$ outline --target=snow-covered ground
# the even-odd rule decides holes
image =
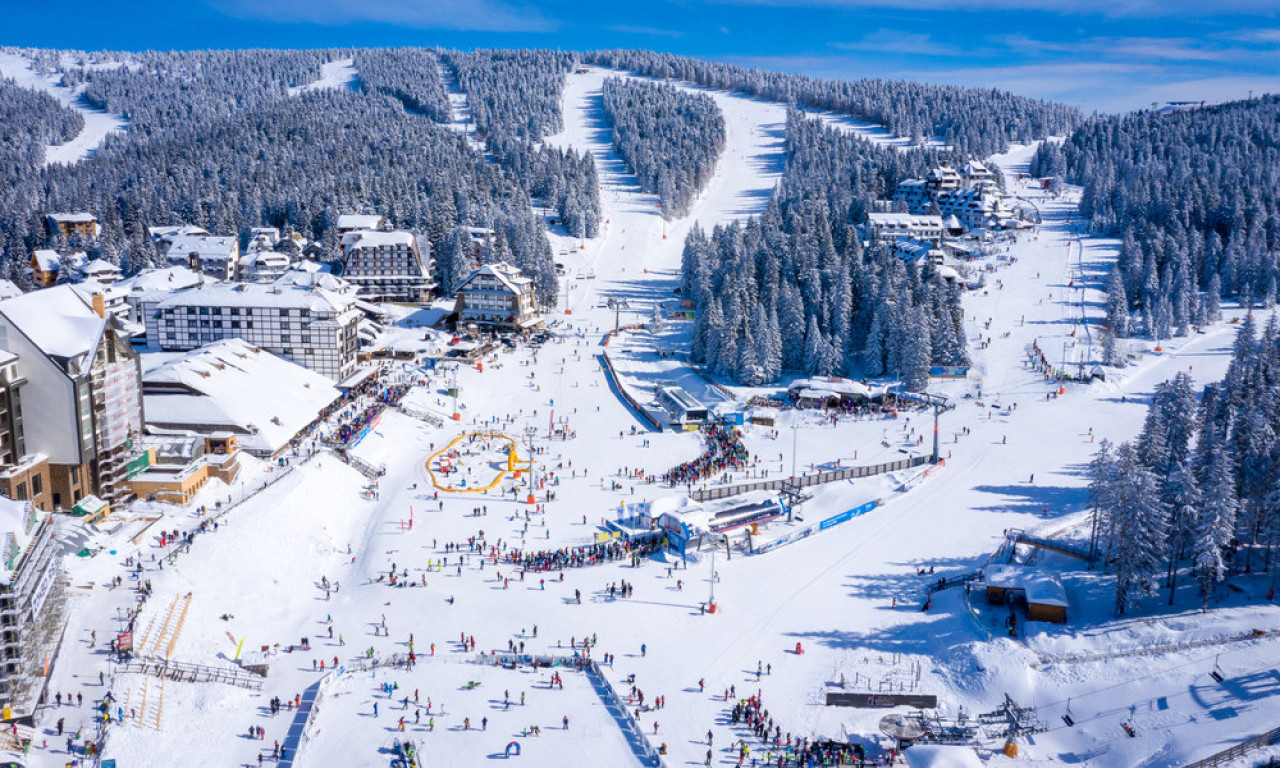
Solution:
[[[290,95],[320,90],[336,90],[344,88],[356,90],[360,87],[359,75],[353,59],[349,58],[327,62],[321,67],[321,76],[316,80],[303,86],[293,86],[288,89]]]
[[[620,324],[640,323],[677,283],[681,241],[694,220],[706,227],[760,211],[781,170],[782,106],[713,92],[726,118],[727,150],[689,217],[665,223],[611,148],[598,96],[605,71],[567,76],[564,131],[547,141],[593,152],[598,162],[607,224],[595,240],[552,237],[568,276],[550,343],[487,355],[481,367],[459,366],[412,390],[405,405],[449,416],[456,385],[461,420],[439,427],[391,410],[353,453],[387,469],[376,498],[365,498],[366,479],[322,452],[228,514],[218,532],[201,535],[175,565],[159,566],[150,532],[134,546],[135,525],[96,538],[103,551],[68,563],[77,600],[52,689],[139,702],[143,684],[136,673],[113,673],[100,648],[134,593],[104,586],[136,552],[154,589],[136,626],[161,625],[175,599],[193,595],[172,657],[227,668],[239,644],[271,665],[260,694],[216,683],[165,682],[162,713],[130,715],[109,734],[106,755],[128,765],[149,764],[160,753],[176,764],[256,765],[258,752],[303,730],[296,712],[268,713],[268,699],[300,697],[340,663],[345,670],[326,690],[298,764],[383,765],[396,738],[415,740],[430,764],[465,765],[500,756],[513,740],[530,766],[638,763],[614,716],[579,672],[561,668],[565,690],[546,689],[547,672],[468,665],[486,651],[571,654],[593,636],[592,658],[617,655],[602,671],[625,700],[634,687],[645,694],[639,726],[653,745],[667,745],[667,765],[703,765],[710,729],[716,766],[738,763],[728,744],[745,737],[757,758],[769,751],[727,717],[735,699],[758,693],[785,734],[845,738],[883,747],[876,724],[886,711],[823,707],[823,694],[839,686],[936,694],[943,716],[991,711],[1008,695],[1037,711],[1050,731],[1018,741],[1024,765],[1177,766],[1276,725],[1275,636],[1235,639],[1252,629],[1280,629],[1280,611],[1260,598],[1264,585],[1244,578],[1210,614],[1200,614],[1188,583],[1173,609],[1150,597],[1122,622],[1110,617],[1110,578],[1049,555],[1040,564],[1064,574],[1072,619],[1067,625],[1025,624],[1019,638],[1004,637],[1004,611],[950,588],[920,610],[929,583],[982,566],[1010,528],[1077,534],[1087,502],[1085,468],[1100,439],[1125,440],[1138,433],[1153,386],[1185,370],[1201,385],[1222,377],[1233,336],[1229,324],[1136,352],[1136,363],[1103,383],[1068,385],[1062,394],[1025,360],[1034,340],[1054,363],[1094,359],[1086,329],[1103,314],[1099,286],[1116,244],[1076,235],[1073,194],[1054,201],[1013,176],[1035,149],[1026,145],[997,158],[1014,192],[1039,206],[1045,222],[991,258],[986,288],[964,297],[974,367],[968,380],[937,382],[957,407],[941,416],[942,467],[818,487],[793,522],[762,526],[761,541],[795,532],[875,498],[885,502],[866,514],[760,555],[708,558],[704,554],[673,570],[666,557],[546,573],[483,562],[471,545],[532,551],[590,543],[621,507],[674,492],[641,480],[701,453],[696,433],[646,433],[608,387],[595,357],[616,316],[606,299],[627,298]],[[875,462],[928,451],[933,425],[921,412],[831,421],[786,411],[773,428],[745,426],[752,476]],[[524,504],[527,475],[484,493],[435,493],[425,472],[426,458],[461,433],[483,429],[535,436],[539,506]],[[700,381],[678,357],[688,330],[672,321],[668,338],[628,332],[607,347],[632,391],[666,381]],[[406,655],[411,644],[422,659],[414,671],[356,672],[360,658]],[[64,717],[72,729],[90,720],[87,707],[42,710],[41,729]],[[33,766],[66,761],[62,740],[49,735],[49,749],[33,751]],[[162,527],[187,530],[199,521],[194,511],[169,509]],[[1185,640],[1224,641],[1196,649],[1159,649]],[[547,439],[551,424],[572,430],[567,440]],[[607,591],[625,580],[635,591],[625,599]],[[699,393],[740,396],[743,390],[704,387]],[[263,742],[246,738],[250,725],[267,729]],[[1100,660],[1067,657],[1149,651]],[[1208,677],[1219,654],[1223,685]],[[476,638],[475,653],[463,652],[459,637]],[[713,589],[719,612],[701,613]]]
[[[125,131],[129,125],[126,118],[91,107],[82,97],[79,89],[73,90],[60,85],[57,77],[40,75],[33,70],[29,59],[11,50],[0,51],[0,76],[13,79],[19,86],[48,93],[62,104],[80,113],[84,119],[84,127],[78,135],[64,144],[46,146],[44,165],[59,164],[72,164],[92,155],[110,133]]]
[[[872,142],[905,150],[920,146],[914,143],[911,137],[896,136],[885,127],[874,123],[858,120],[848,115],[822,110],[804,110],[809,117],[817,116],[827,125],[858,136]],[[947,148],[945,142],[935,137],[924,142],[923,146],[928,148],[943,149]]]
[[[485,152],[485,144],[475,138],[476,128],[472,115],[468,96],[461,88],[452,70],[439,61],[437,65],[447,91],[450,105],[451,119],[447,126],[456,131],[463,133],[467,140],[468,144],[473,150]]]

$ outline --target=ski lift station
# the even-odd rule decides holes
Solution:
[[[705,538],[710,543],[720,543],[729,532],[749,526],[754,526],[779,518],[787,513],[779,498],[763,490],[712,502],[698,502],[684,495],[667,496],[645,503],[642,522],[665,529],[673,548],[684,554],[692,542],[694,550],[700,549]]]
[[[658,388],[656,395],[657,402],[669,415],[671,425],[689,428],[704,423],[709,419],[709,409],[681,387],[675,386],[668,386]]]

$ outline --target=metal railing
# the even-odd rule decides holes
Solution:
[[[1184,765],[1183,768],[1212,768],[1232,761],[1255,750],[1280,743],[1280,727],[1253,737],[1206,758]]]
[[[808,487],[843,480],[871,476],[920,466],[928,462],[928,457],[921,455],[884,463],[809,474],[795,478],[795,482],[801,487]],[[780,490],[793,484],[792,478],[776,478],[769,480],[763,480],[724,486],[705,488],[693,491],[690,495],[692,499],[699,502],[719,499],[757,490]]]

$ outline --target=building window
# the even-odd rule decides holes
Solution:
[[[15,491],[15,499],[21,501],[27,500],[27,488],[25,482],[21,482],[17,484]]]
[[[37,474],[32,477],[32,492],[34,496],[39,496],[43,491],[43,481],[41,475]]]
[[[80,481],[79,472],[79,466],[72,466],[70,469],[70,477],[72,485],[78,485]]]

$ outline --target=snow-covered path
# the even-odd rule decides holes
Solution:
[[[358,90],[360,86],[358,72],[353,59],[349,58],[327,62],[321,67],[321,75],[317,80],[302,86],[291,86],[288,93],[292,95],[319,90],[337,90],[345,87],[351,90]]]
[[[916,147],[911,138],[893,135],[885,126],[856,119],[849,115],[822,110],[803,110],[807,116],[820,118],[824,124],[878,144],[894,147],[905,151]],[[944,149],[947,145],[936,137],[924,143],[927,148]]]
[[[7,51],[0,53],[0,76],[13,79],[19,86],[48,93],[64,105],[80,113],[84,119],[84,127],[78,135],[66,143],[46,146],[44,162],[46,166],[54,164],[73,164],[92,155],[110,133],[126,131],[129,122],[122,116],[109,113],[89,106],[80,93],[80,89],[73,90],[59,85],[57,77],[41,76],[32,69],[31,61],[15,52]]]
[[[485,144],[475,138],[476,128],[471,111],[468,95],[461,88],[453,71],[442,62],[438,62],[437,66],[448,95],[451,115],[451,119],[447,127],[464,134],[470,147],[474,150],[482,153],[486,151]]]
[[[597,164],[604,222],[601,236],[584,241],[552,235],[558,260],[566,265],[567,305],[575,323],[585,322],[596,328],[647,321],[655,302],[674,303],[684,239],[695,222],[708,232],[715,226],[763,212],[783,169],[785,108],[778,104],[681,84],[675,86],[711,96],[725,117],[726,146],[705,189],[697,196],[687,216],[668,222],[661,217],[656,196],[641,191],[637,180],[612,145],[611,131],[602,103],[603,81],[609,77],[633,77],[621,72],[593,67],[568,75],[564,92],[564,131],[545,140],[549,144],[591,152]],[[687,322],[662,339],[645,338],[613,348],[614,363],[627,381],[658,378],[663,383],[678,383],[709,403],[721,399],[704,382],[672,358],[658,355],[658,344],[669,350],[687,345]],[[628,307],[617,314],[605,305],[609,299],[625,300]]]
[[[603,81],[609,77],[630,77],[624,73],[592,67],[585,73],[568,74],[564,93],[565,129],[545,140],[548,144],[588,151],[595,157],[600,181],[604,224],[602,236],[584,242],[585,249],[578,249],[578,241],[566,240],[560,249],[570,251],[569,263],[581,274],[593,272],[596,278],[572,293],[569,304],[575,315],[592,313],[600,299],[618,295],[632,301],[632,318],[659,297],[670,296],[669,288],[677,284],[680,256],[685,236],[696,221],[705,229],[762,212],[782,171],[782,150],[786,113],[782,106],[714,91],[677,86],[710,94],[726,117],[726,147],[706,188],[699,194],[689,215],[667,223],[661,218],[656,196],[642,192],[636,179],[612,145],[611,131],[602,104]],[[599,319],[612,314],[606,311],[596,313]]]

